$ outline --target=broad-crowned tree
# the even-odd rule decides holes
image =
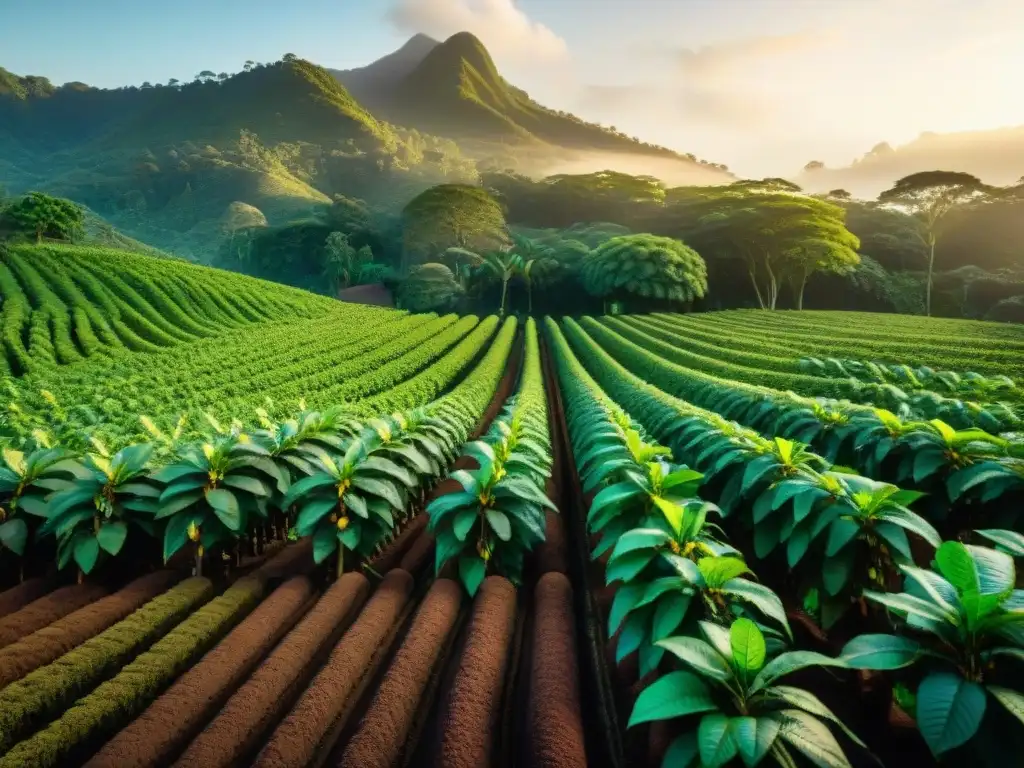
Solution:
[[[399,307],[414,312],[426,312],[430,311],[445,312],[454,308],[463,295],[462,288],[449,268],[440,263],[426,263],[412,268],[399,287],[398,296]]]
[[[406,205],[402,213],[403,269],[453,246],[479,252],[500,247],[507,243],[506,224],[500,204],[482,187],[456,184],[446,184],[433,187],[423,192]]]
[[[899,208],[912,214],[922,222],[921,239],[928,249],[928,261],[925,306],[926,315],[931,315],[931,301],[936,244],[941,236],[942,226],[948,214],[957,207],[986,197],[993,191],[976,177],[968,173],[948,171],[928,171],[912,174],[900,179],[890,188],[879,195],[879,202]]]
[[[707,290],[707,270],[705,262],[697,252],[679,240],[647,234],[637,234],[613,238],[594,250],[585,260],[583,266],[583,280],[585,289],[593,296],[600,298],[636,296],[687,303],[704,296]]]
[[[33,191],[5,207],[0,228],[33,237],[40,243],[44,236],[58,239],[71,240],[81,233],[84,223],[84,210],[72,201]]]

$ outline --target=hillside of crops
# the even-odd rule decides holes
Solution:
[[[855,313],[738,311],[545,319],[421,314],[345,303],[207,268],[115,252],[24,245],[3,254],[4,402],[0,470],[0,766],[610,766],[1011,765],[1024,747],[1024,600],[1016,568],[1024,554],[1023,328],[1014,325]]]
[[[0,294],[3,298],[0,322],[2,349],[0,372],[18,376],[95,358],[109,359],[123,352],[156,352],[185,342],[220,336],[226,332],[280,320],[319,317],[333,310],[332,302],[291,288],[227,272],[110,249],[51,246],[16,245],[0,248]]]

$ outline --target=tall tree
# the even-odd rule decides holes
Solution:
[[[900,179],[890,188],[879,195],[879,202],[905,210],[919,219],[923,225],[921,233],[922,240],[928,249],[928,262],[925,305],[926,314],[930,316],[935,254],[936,245],[941,235],[943,224],[948,214],[957,207],[987,197],[993,190],[971,174],[951,171],[928,171],[912,174]]]
[[[833,262],[841,252],[840,263],[849,257],[842,249],[856,250],[860,242],[844,226],[844,209],[828,202],[791,191],[787,181],[768,179],[759,182],[741,182],[706,194],[683,205],[692,224],[684,228],[686,239],[709,257],[739,260],[744,264],[759,304],[764,309],[776,309],[781,284],[795,281],[800,295],[807,276]],[[812,249],[802,246],[812,240],[835,242],[835,247],[822,250],[822,242]],[[822,261],[811,254],[832,253],[830,257]]]
[[[444,252],[447,248],[456,247],[480,252],[501,247],[507,243],[506,224],[500,204],[482,187],[457,184],[444,184],[427,189],[407,204],[402,213],[403,243],[402,265],[403,271],[416,262]]]

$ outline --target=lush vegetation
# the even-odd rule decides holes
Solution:
[[[170,765],[216,716],[230,764],[273,764],[275,744],[304,745],[309,763],[346,761],[337,744],[379,713],[405,762],[427,761],[423,724],[479,710],[481,734],[443,734],[511,750],[509,733],[524,731],[526,751],[548,738],[585,752],[604,743],[627,765],[845,768],[877,760],[1002,768],[1024,750],[1024,597],[1017,570],[1024,551],[1024,273],[1018,251],[1024,184],[996,189],[963,172],[910,173],[869,202],[840,189],[812,195],[783,178],[737,180],[723,168],[542,107],[502,78],[479,40],[463,32],[440,44],[427,38],[366,70],[332,73],[295,56],[183,82],[109,90],[0,73],[0,167],[15,194],[0,190],[0,593],[0,765]],[[614,171],[537,178],[526,173],[540,156],[596,150],[656,160],[690,172],[687,186]],[[154,720],[181,711],[165,739],[153,738]],[[149,251],[120,230],[168,249]]]

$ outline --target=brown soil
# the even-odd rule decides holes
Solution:
[[[314,596],[313,586],[306,577],[296,576],[277,589],[219,644],[178,680],[134,721],[115,736],[86,765],[90,768],[156,767],[167,763],[185,746],[264,656],[304,613]]]
[[[493,738],[499,718],[510,647],[514,633],[517,608],[515,587],[507,580],[498,576],[489,576],[482,584],[475,600],[469,632],[456,674],[443,709],[441,720],[442,733],[435,764],[439,768],[487,768],[491,765]]]
[[[431,533],[424,531],[415,541],[403,557],[399,566],[403,570],[407,571],[416,576],[428,563],[432,565],[434,560],[434,549],[435,539]]]
[[[573,593],[568,578],[562,573],[548,573],[539,580],[535,592],[535,612],[533,633],[528,725],[528,764],[534,768],[584,768],[587,764],[582,720],[573,611]]]
[[[387,307],[394,307],[394,300],[390,290],[381,283],[362,285],[340,290],[337,295],[338,299],[345,302]]]
[[[569,576],[574,586],[574,604],[582,672],[580,682],[582,699],[588,703],[583,712],[587,751],[593,768],[618,768],[632,764],[642,764],[642,757],[635,761],[633,751],[626,757],[622,733],[632,703],[612,682],[615,665],[606,660],[606,616],[615,589],[604,589],[604,566],[590,559],[593,546],[586,528],[586,514],[594,494],[584,494],[572,455],[556,369],[545,339],[542,348],[546,388],[551,411],[553,445],[562,493],[560,508],[566,536]]]
[[[550,572],[568,574],[568,561],[565,526],[560,515],[550,509],[546,511],[546,519],[545,540],[539,544],[534,553],[536,572],[538,577]],[[558,498],[549,493],[554,500]]]
[[[322,742],[343,712],[350,696],[365,676],[373,672],[375,657],[386,651],[384,641],[406,605],[414,585],[412,575],[397,569],[388,573],[353,625],[335,647],[325,665],[312,681],[289,715],[283,720],[253,764],[262,768],[292,766],[299,768],[307,765],[319,751]]]
[[[379,555],[370,562],[370,566],[378,573],[383,574],[397,567],[402,567],[400,563],[405,554],[413,546],[419,535],[426,527],[429,521],[429,515],[421,513],[415,516],[404,528],[384,549]]]
[[[458,618],[462,600],[462,587],[456,582],[443,579],[435,582],[420,607],[405,639],[390,665],[384,678],[357,731],[346,747],[338,765],[344,768],[390,768],[398,764],[415,722],[418,708],[435,666],[445,647]]]
[[[168,589],[183,577],[181,571],[161,570],[135,580],[117,592],[70,614],[0,650],[0,688],[20,679],[36,669],[50,663],[82,643],[119,622],[147,602]]]
[[[44,595],[54,586],[51,580],[40,577],[28,579],[17,585],[0,593],[0,619],[23,608]]]
[[[306,538],[298,542],[285,547],[282,551],[268,558],[265,563],[253,571],[254,576],[270,582],[283,580],[294,575],[308,575],[315,567],[312,551],[312,538]]]
[[[38,599],[21,609],[0,620],[0,647],[6,646],[104,597],[109,593],[105,588],[97,584],[83,583],[60,588]]]
[[[306,674],[345,628],[362,606],[370,590],[368,580],[360,573],[347,573],[331,586],[311,610],[256,670],[252,676],[228,701],[219,714],[191,744],[175,765],[181,768],[218,768],[243,763],[254,752],[264,735],[282,716],[308,678]]]

